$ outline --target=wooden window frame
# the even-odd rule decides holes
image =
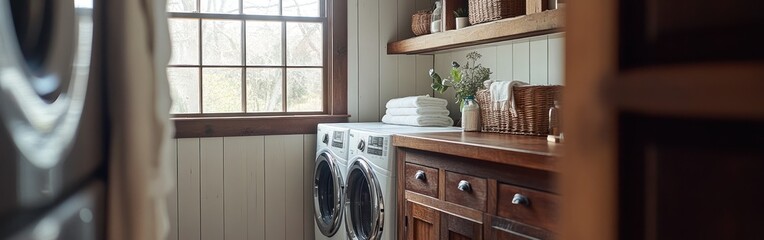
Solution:
[[[282,112],[260,113],[220,113],[198,114],[174,114],[172,118],[176,129],[175,138],[215,137],[269,135],[294,134],[314,134],[318,123],[330,123],[347,122],[349,117],[347,113],[347,0],[320,0],[325,3],[326,21],[324,32],[324,43],[326,47],[324,54],[326,68],[325,69],[323,112]],[[241,16],[230,16],[223,14],[207,14],[207,16],[215,16],[211,19],[242,18]],[[193,13],[171,13],[176,16],[193,15]],[[246,69],[247,65],[237,66]],[[201,61],[198,65],[203,66]]]

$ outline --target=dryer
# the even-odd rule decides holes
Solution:
[[[313,196],[314,196],[315,239],[346,239],[346,233],[343,219],[344,206],[343,208],[344,196],[344,180],[347,175],[348,164],[347,166],[349,143],[349,129],[354,128],[366,127],[371,125],[365,123],[334,123],[330,124],[318,124],[317,128],[316,155],[314,174]]]
[[[0,0],[0,196],[0,238],[36,239],[41,237],[23,229],[42,228],[55,231],[45,236],[53,239],[64,236],[74,239],[103,239],[102,233],[104,190],[103,178],[99,171],[105,159],[105,140],[102,84],[100,76],[102,47],[100,43],[102,2],[94,0],[32,0],[18,1]],[[69,213],[81,211],[89,216],[86,221],[75,218],[73,222],[65,219]]]
[[[314,185],[313,189],[315,217],[315,239],[345,239],[344,224],[342,220],[343,212],[342,203],[344,199],[344,178],[347,167],[348,134],[349,128],[334,124],[318,124],[317,129],[317,148],[314,173]]]
[[[396,162],[394,148],[391,143],[393,135],[401,133],[436,132],[459,132],[462,128],[450,127],[415,127],[383,124],[379,123],[349,130],[349,136],[350,140],[349,163],[345,185],[345,222],[349,239],[356,240],[394,240],[396,236]]]

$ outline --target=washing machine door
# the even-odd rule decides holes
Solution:
[[[71,187],[80,184],[68,178],[72,175],[84,175],[83,169],[94,169],[94,164],[85,164],[73,159],[65,167],[62,161],[72,158],[71,149],[76,140],[85,104],[93,52],[94,22],[93,0],[28,0],[22,1],[0,0],[0,195],[0,221],[25,209],[39,208],[53,202],[65,192],[67,183]],[[101,149],[100,141],[86,147]]]
[[[348,238],[355,240],[375,240],[381,238],[384,225],[384,201],[382,191],[377,178],[367,159],[361,157],[357,157],[350,166],[346,182],[345,219],[348,232]]]
[[[343,211],[342,205],[343,201],[343,182],[340,168],[335,159],[329,151],[322,151],[317,155],[314,173],[314,186],[313,191],[314,197],[315,221],[320,231],[324,236],[331,237],[339,230],[341,223]]]

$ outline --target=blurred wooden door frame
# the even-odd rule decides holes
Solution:
[[[619,192],[619,160],[619,143],[625,141],[619,131],[619,114],[629,112],[674,118],[695,119],[717,119],[721,121],[754,121],[758,129],[764,121],[764,93],[760,93],[764,88],[764,61],[760,60],[733,62],[723,62],[659,65],[621,71],[619,67],[619,10],[618,1],[599,0],[569,2],[566,7],[566,37],[565,70],[566,87],[563,99],[563,127],[566,137],[564,158],[561,162],[563,171],[561,175],[562,203],[562,224],[561,239],[581,239],[590,240],[619,239]],[[763,34],[758,30],[753,30],[752,34]],[[652,239],[648,233],[644,239]],[[718,76],[728,77],[721,80]]]

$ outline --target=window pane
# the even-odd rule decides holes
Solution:
[[[197,11],[196,4],[196,0],[168,0],[167,5],[167,11],[170,12],[193,12]]]
[[[322,69],[315,68],[317,69],[287,69],[287,111],[293,112],[308,111],[323,111],[323,92]]]
[[[168,68],[167,70],[168,80],[170,85],[171,95],[173,100],[173,104],[171,109],[171,113],[200,113],[199,104],[199,73],[198,68]]]
[[[283,0],[283,16],[307,16],[318,17],[320,13],[319,10],[319,0]]]
[[[282,111],[282,76],[283,70],[280,68],[249,68],[247,71],[247,112],[277,112]]]
[[[172,64],[190,64],[195,65],[199,63],[199,33],[198,20],[194,19],[169,19],[169,28],[171,37],[172,49],[172,56],[169,63]]]
[[[202,89],[203,93],[203,113],[221,113],[242,112],[241,72],[241,68],[203,68],[203,84]]]
[[[279,15],[279,10],[280,6],[279,4],[279,0],[244,0],[243,3],[244,10],[244,14],[259,15]]]
[[[208,65],[241,65],[241,21],[235,20],[202,20],[202,27],[203,35],[202,39],[203,57],[203,64]]]
[[[239,14],[239,0],[201,0],[201,12],[206,13],[213,13],[234,14]]]
[[[246,43],[247,65],[271,65],[282,66],[282,26],[281,22],[249,21],[247,21],[246,31],[247,37]]]
[[[322,36],[323,36],[321,23],[309,23],[287,22],[287,64],[290,66],[322,66],[323,61],[322,58],[323,49]]]

